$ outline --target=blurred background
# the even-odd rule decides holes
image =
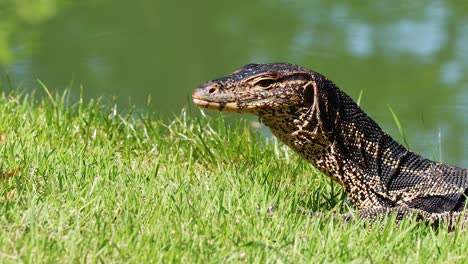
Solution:
[[[198,114],[191,102],[191,91],[206,80],[223,76],[249,62],[289,62],[302,65],[324,74],[356,100],[362,90],[362,108],[398,141],[402,140],[388,107],[392,108],[400,119],[412,150],[425,156],[468,168],[468,22],[468,3],[464,1],[346,1],[342,0],[322,1],[252,1],[248,0],[220,1],[105,0],[0,0],[0,88],[5,89],[40,90],[37,80],[41,80],[50,90],[61,91],[68,88],[73,96],[78,97],[82,91],[85,98],[102,97],[104,101],[124,108],[130,105],[143,106],[170,120],[185,107]],[[149,96],[152,102],[147,106]]]

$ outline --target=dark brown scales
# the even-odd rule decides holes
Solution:
[[[272,133],[322,172],[342,185],[351,201],[361,210],[352,214],[366,219],[374,219],[383,214],[395,213],[399,219],[407,215],[416,215],[420,218],[434,222],[445,221],[453,228],[459,219],[466,225],[468,221],[468,214],[466,210],[468,189],[468,170],[429,160],[416,155],[395,141],[361,110],[357,104],[334,84],[319,73],[294,65],[283,63],[274,64],[249,64],[224,78],[209,81],[196,89],[193,93],[194,102],[199,106],[224,111],[232,111],[257,115],[271,129]],[[349,220],[351,214],[347,214],[342,217]]]

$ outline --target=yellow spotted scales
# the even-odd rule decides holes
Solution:
[[[213,109],[257,115],[275,136],[312,164],[323,173],[342,185],[352,203],[360,209],[356,212],[342,215],[343,219],[351,219],[355,216],[365,219],[373,220],[386,214],[395,214],[398,219],[411,215],[434,224],[442,221],[447,223],[452,230],[460,221],[462,225],[468,225],[467,201],[468,189],[468,170],[429,160],[417,155],[395,141],[386,133],[368,116],[360,108],[355,102],[332,82],[320,74],[300,66],[284,63],[272,64],[248,64],[226,77],[208,81],[197,88],[193,93],[193,100],[198,106]]]

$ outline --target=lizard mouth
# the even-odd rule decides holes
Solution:
[[[195,95],[193,95],[193,101],[197,106],[209,109],[213,109],[221,111],[230,112],[235,112],[239,111],[239,108],[238,108],[236,103],[234,102],[221,103],[217,102],[208,101],[201,98]]]

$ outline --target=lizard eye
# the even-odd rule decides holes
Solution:
[[[275,81],[276,80],[270,79],[262,79],[255,83],[255,85],[263,88],[269,88]]]

